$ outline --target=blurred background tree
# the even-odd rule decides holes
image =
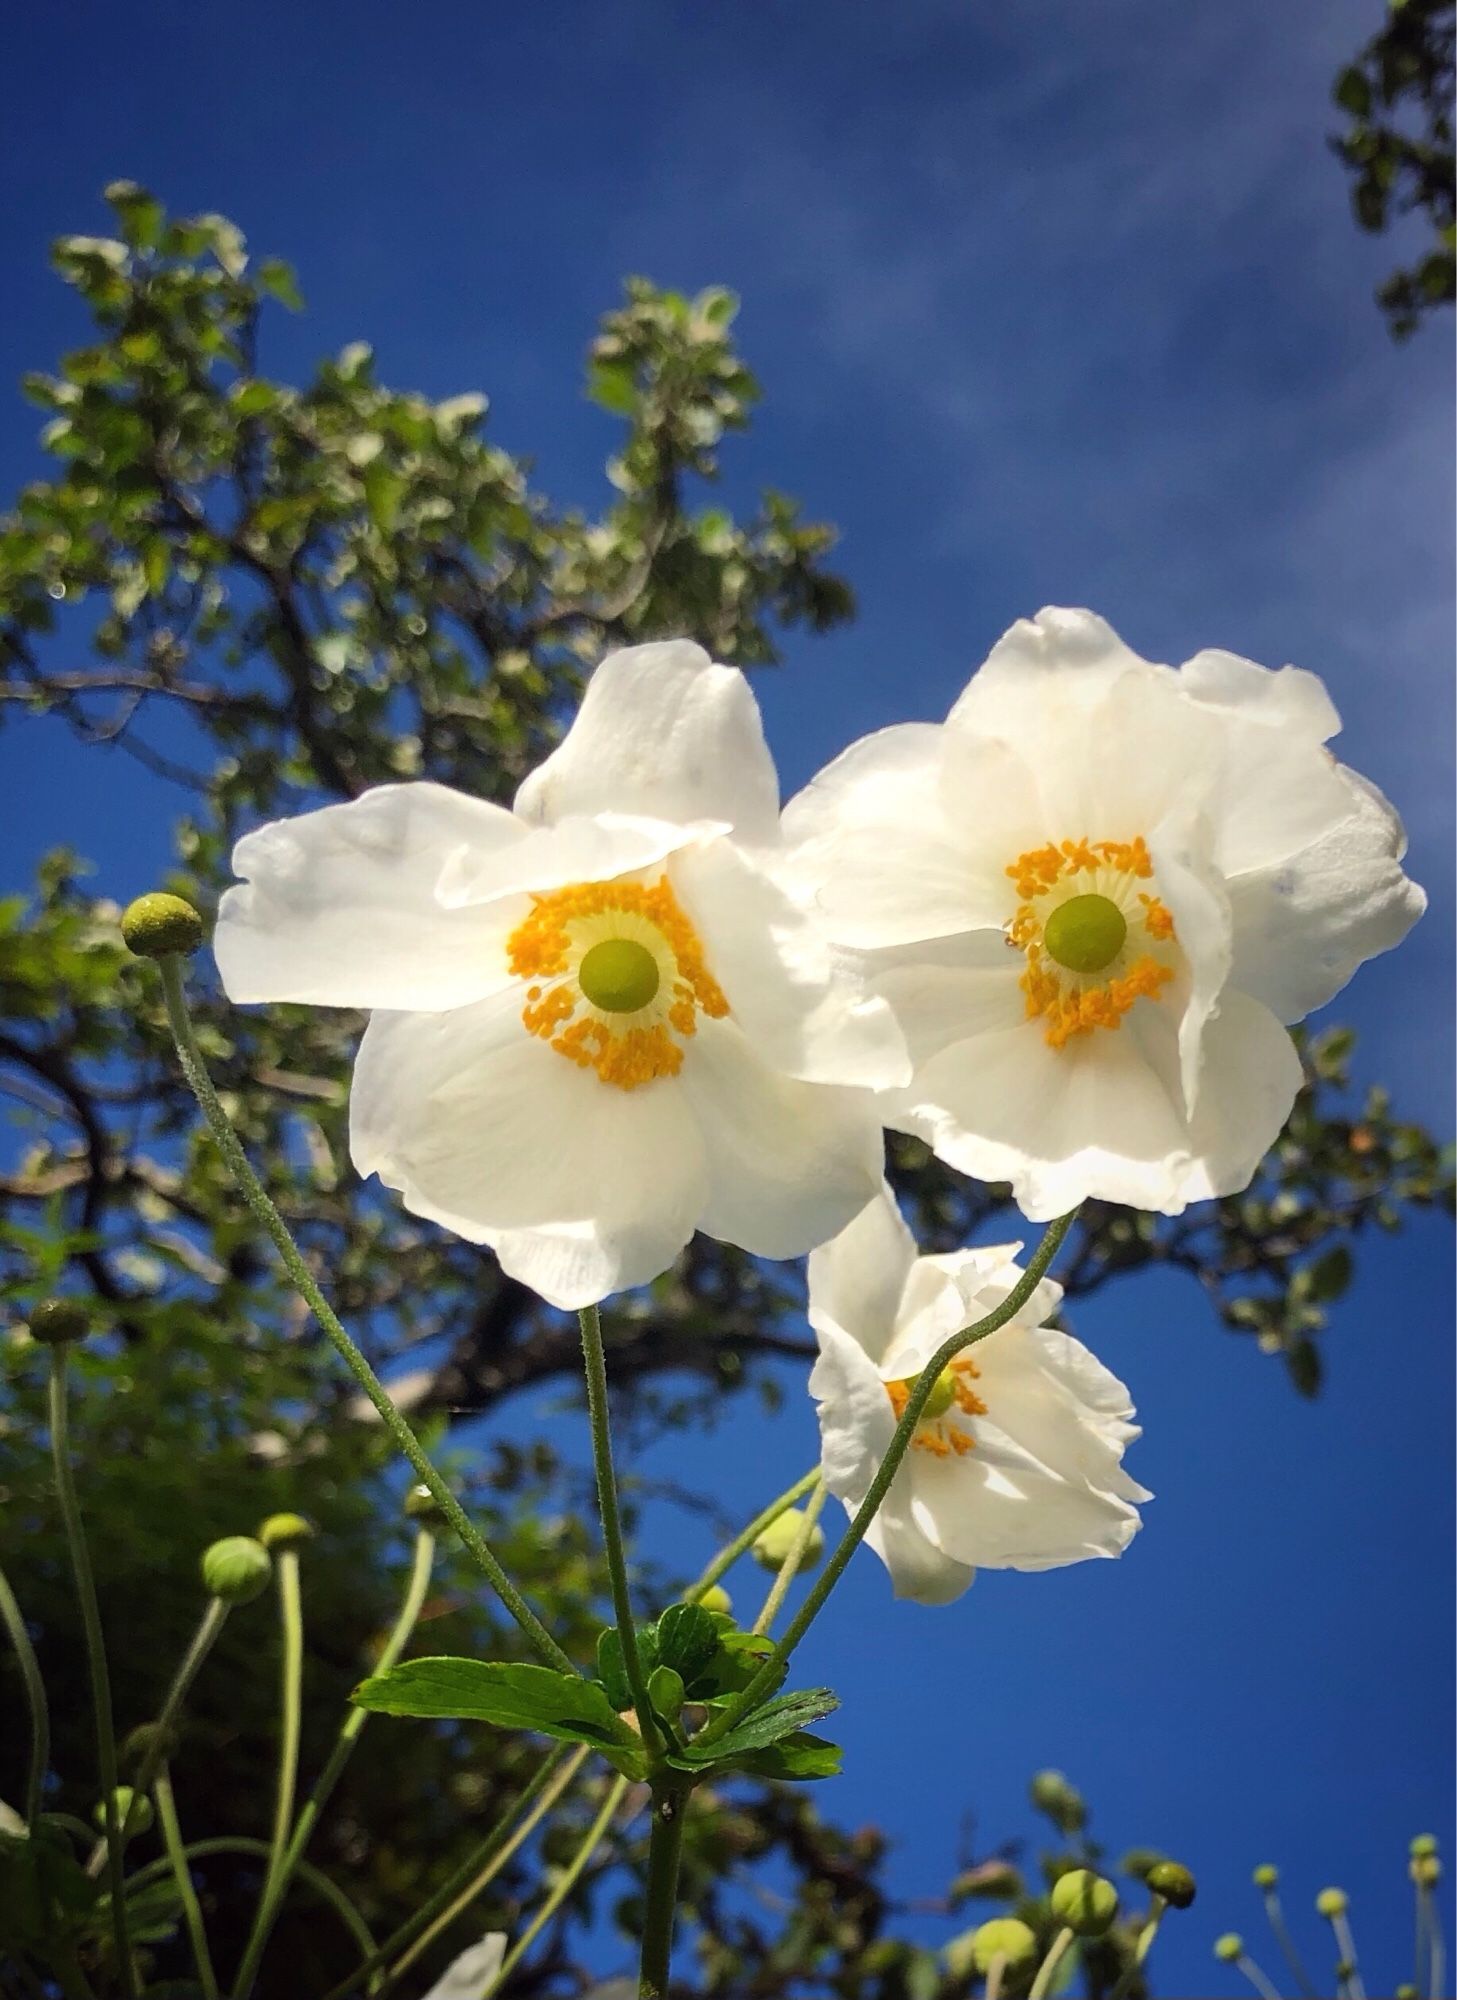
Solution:
[[[0,517],[0,718],[11,727],[59,714],[84,741],[138,760],[193,792],[169,886],[211,911],[226,881],[232,839],[258,820],[417,776],[504,800],[559,736],[589,669],[610,646],[680,632],[746,668],[771,668],[786,630],[828,631],[854,614],[852,591],[830,566],[835,533],[771,490],[743,520],[712,501],[722,442],[748,424],[758,389],[732,341],[736,300],[718,288],[687,298],[634,278],[589,347],[587,391],[624,425],[597,514],[559,510],[489,437],[484,396],[431,400],[385,387],[357,342],[293,388],[265,372],[267,314],[299,304],[294,275],[218,215],[175,219],[142,187],[110,187],[116,236],[62,238],[54,260],[95,321],[95,340],[27,383],[58,465]],[[390,1616],[403,1569],[398,1477],[255,1236],[174,1072],[154,985],[121,948],[114,907],[86,894],[84,861],[59,853],[0,912],[0,1085],[14,1116],[0,1171],[0,1293],[8,1318],[0,1499],[57,1712],[55,1804],[86,1816],[91,1762],[77,1633],[45,1461],[40,1356],[21,1328],[28,1305],[57,1289],[87,1297],[113,1337],[89,1357],[76,1425],[123,1727],[150,1716],[199,1610],[195,1560],[204,1543],[286,1505],[312,1515],[323,1532],[307,1553],[312,1641],[306,1749],[317,1761]],[[293,1008],[237,1013],[198,970],[199,1033],[241,1135],[342,1314],[404,1404],[435,1424],[447,1455],[449,1424],[555,1378],[575,1394],[577,1331],[493,1264],[353,1178],[344,1109],[359,1018]],[[1350,1100],[1350,1035],[1337,1028],[1305,1042],[1308,1088],[1249,1192],[1173,1221],[1092,1204],[1064,1263],[1071,1306],[1112,1279],[1158,1263],[1184,1271],[1228,1327],[1280,1359],[1303,1395],[1320,1386],[1323,1331],[1366,1229],[1398,1230],[1408,1208],[1451,1199],[1437,1145],[1374,1090]],[[842,1832],[807,1798],[758,1789],[695,1822],[689,1906],[703,1921],[697,1978],[704,1994],[926,2000],[967,1990],[965,1974],[905,1941],[879,1881],[880,1835]],[[673,1272],[609,1312],[612,1379],[644,1425],[683,1425],[731,1390],[775,1394],[774,1363],[809,1356],[800,1275],[699,1239]],[[397,1923],[491,1818],[527,1754],[514,1740],[372,1729],[316,1850],[377,1926]],[[588,1652],[605,1593],[578,1475],[542,1443],[472,1452],[459,1474],[508,1561],[573,1651]],[[275,1637],[262,1606],[229,1626],[224,1663],[201,1681],[176,1781],[189,1832],[266,1824]],[[913,1141],[892,1141],[892,1175],[927,1250],[964,1242],[1008,1207],[1004,1192],[960,1181]],[[586,1878],[513,1993],[573,1991],[580,1919],[596,1908],[631,1929],[630,1830]],[[349,1967],[348,1946],[303,1913],[281,1935],[267,1994],[320,1993]],[[427,1630],[432,1651],[510,1648],[470,1581],[446,1565]],[[205,1881],[225,1956],[246,1919],[251,1863],[218,1861]],[[18,1796],[20,1745],[0,1744],[0,1798]],[[501,1925],[520,1915],[525,1872],[499,1883]],[[1112,1985],[1118,1946],[1084,1968],[1091,1993]],[[774,1897],[745,1888],[767,1867]]]

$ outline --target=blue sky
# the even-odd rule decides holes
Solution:
[[[1369,297],[1393,252],[1355,232],[1342,172],[1327,150],[1329,80],[1379,18],[1376,0],[1240,0],[1202,11],[1124,0],[1090,11],[1061,0],[667,4],[386,7],[373,0],[223,14],[158,0],[143,10],[69,9],[7,50],[12,113],[0,135],[0,385],[82,337],[78,316],[44,261],[52,234],[104,228],[98,189],[118,174],[148,181],[175,208],[219,208],[300,270],[309,313],[274,323],[266,363],[286,375],[361,335],[398,386],[491,392],[495,436],[534,455],[546,490],[591,505],[614,428],[577,395],[584,340],[626,272],[742,292],[741,341],[766,390],[756,429],[728,455],[730,499],[773,481],[845,530],[840,559],[862,598],[858,625],[828,642],[794,641],[786,671],[758,682],[787,790],[865,729],[942,712],[1003,627],[1047,601],[1091,604],[1148,656],[1175,661],[1212,644],[1323,673],[1347,721],[1343,752],[1398,801],[1433,908],[1403,952],[1364,970],[1335,1011],[1361,1029],[1361,1078],[1390,1080],[1404,1109],[1451,1130],[1452,570],[1450,327],[1394,348]],[[814,1634],[805,1668],[842,1686],[847,1767],[834,1807],[849,1821],[881,1815],[896,1838],[895,1885],[916,1895],[944,1878],[967,1809],[990,1837],[1030,1829],[1019,1802],[1028,1771],[1058,1762],[1087,1787],[1109,1841],[1158,1841],[1196,1865],[1206,1893],[1160,1949],[1162,1991],[1240,1991],[1207,1956],[1218,1929],[1258,1930],[1248,1866],[1279,1860],[1298,1909],[1328,1879],[1347,1883],[1375,1987],[1407,1975],[1406,1836],[1441,1825],[1451,1797],[1451,1234],[1436,1222],[1369,1249],[1329,1338],[1330,1392],[1298,1406],[1273,1365],[1216,1332],[1195,1295],[1163,1278],[1096,1302],[1078,1328],[1133,1385],[1148,1428],[1132,1468],[1160,1496],[1128,1558],[1042,1578],[986,1577],[949,1613],[896,1608],[867,1559]],[[125,898],[156,873],[180,799],[118,758],[76,751],[58,727],[0,735],[6,888],[57,838],[105,857],[100,886]],[[782,1419],[736,1414],[713,1439],[662,1452],[646,1469],[711,1471],[747,1510],[812,1456],[810,1412],[794,1387]],[[6,487],[38,469],[35,412],[3,395],[0,440]]]

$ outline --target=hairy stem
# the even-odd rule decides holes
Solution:
[[[751,1629],[756,1636],[770,1633],[779,1611],[806,1556],[818,1519],[827,1499],[827,1490],[821,1481],[812,1492],[793,1542],[771,1586],[760,1612]]]
[[[110,1918],[120,1983],[127,2000],[135,2000],[137,1988],[127,1926],[124,1892],[123,1847],[116,1800],[118,1770],[109,1676],[95,1585],[70,1460],[67,1384],[68,1347],[60,1343],[50,1349],[49,1421],[58,1495],[83,1622],[105,1819]]]
[[[605,1361],[599,1309],[594,1304],[579,1312],[598,1500],[615,1616],[628,1684],[632,1693],[641,1736],[650,1759],[662,1749],[662,1738],[650,1701],[636,1633],[627,1577],[625,1548],[613,1461]]]
[[[689,1793],[683,1790],[654,1787],[639,1980],[639,2000],[667,2000],[679,1874]]]
[[[298,1551],[293,1547],[279,1550],[276,1561],[282,1641],[279,1755],[275,1805],[267,1868],[255,1916],[233,1986],[234,2000],[249,2000],[264,1950],[286,1888],[285,1857],[292,1825],[302,1717],[303,1622]]]
[[[252,1168],[215,1091],[196,1039],[185,1000],[180,959],[170,955],[159,962],[168,1019],[183,1072],[239,1191],[275,1247],[291,1281],[422,1482],[426,1485],[445,1517],[539,1657],[555,1669],[575,1674],[575,1667],[525,1601],[436,1468],[323,1295],[283,1219]]]

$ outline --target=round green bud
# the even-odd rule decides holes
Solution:
[[[1046,953],[1067,970],[1085,974],[1095,974],[1106,969],[1122,950],[1127,936],[1127,922],[1121,910],[1110,898],[1097,894],[1080,894],[1069,899],[1052,912],[1044,927],[1043,942]]]
[[[1052,1887],[1049,1900],[1052,1913],[1057,1922],[1080,1937],[1099,1937],[1108,1930],[1117,1916],[1120,1898],[1113,1884],[1090,1870],[1079,1868],[1063,1874]]]
[[[723,1615],[732,1615],[732,1600],[729,1593],[720,1585],[714,1584],[703,1591],[697,1602],[708,1612]]]
[[[269,1516],[260,1524],[256,1537],[266,1550],[288,1551],[297,1549],[315,1536],[316,1530],[306,1518],[294,1512],[281,1512]]]
[[[1319,1914],[1332,1919],[1345,1913],[1348,1907],[1348,1895],[1339,1887],[1327,1887],[1317,1895],[1315,1906]]]
[[[1429,1856],[1437,1853],[1439,1844],[1435,1835],[1423,1834],[1413,1837],[1408,1850],[1413,1858]]]
[[[112,1794],[117,1828],[128,1839],[144,1834],[152,1827],[155,1815],[151,1800],[144,1794],[137,1794],[132,1786],[123,1784],[117,1786]],[[93,1819],[98,1828],[104,1832],[106,1828],[106,1805],[103,1799],[94,1808]]]
[[[1274,1864],[1263,1864],[1255,1868],[1252,1878],[1255,1886],[1266,1893],[1276,1887],[1279,1879],[1278,1870]]]
[[[944,1415],[950,1408],[955,1399],[957,1383],[955,1373],[948,1367],[936,1378],[923,1409],[923,1419],[934,1420]]]
[[[1194,1875],[1186,1866],[1170,1860],[1161,1860],[1148,1870],[1145,1879],[1148,1888],[1172,1907],[1179,1910],[1187,1909],[1195,1899],[1197,1887]]]
[[[1413,1856],[1409,1863],[1409,1873],[1414,1885],[1428,1887],[1433,1886],[1441,1879],[1442,1867],[1440,1859],[1434,1854]]]
[[[90,1315],[82,1302],[62,1297],[41,1300],[30,1312],[28,1324],[32,1338],[45,1345],[62,1345],[84,1339],[90,1331]]]
[[[1008,1969],[1030,1964],[1037,1957],[1038,1947],[1036,1936],[1029,1926],[1017,1918],[1005,1917],[988,1920],[970,1935],[970,1953],[973,1969],[986,1975],[994,1961],[1000,1958]]]
[[[1046,1769],[1036,1774],[1031,1782],[1030,1795],[1033,1805],[1047,1816],[1065,1833],[1075,1833],[1085,1824],[1086,1810],[1082,1797],[1060,1770]]]
[[[208,1593],[231,1605],[247,1603],[261,1594],[268,1584],[272,1569],[272,1560],[267,1549],[258,1541],[248,1536],[232,1536],[221,1539],[208,1547],[201,1559],[202,1578]]]
[[[754,1558],[765,1568],[776,1573],[782,1568],[799,1534],[804,1518],[798,1509],[789,1509],[768,1525],[751,1545]],[[825,1545],[823,1533],[816,1522],[811,1532],[799,1565],[801,1572],[814,1567],[822,1557]]]
[[[121,929],[124,941],[134,955],[156,959],[175,955],[186,956],[197,950],[203,940],[203,924],[199,913],[184,899],[165,892],[152,892],[135,899],[122,914]]]
[[[659,992],[660,974],[657,958],[647,946],[631,938],[606,939],[588,949],[579,963],[577,976],[581,991],[591,1004],[610,1013],[635,1012],[649,1005]]]
[[[1219,1937],[1214,1944],[1213,1951],[1216,1958],[1222,1962],[1233,1963],[1240,1959],[1245,1951],[1242,1936],[1234,1933],[1226,1933]]]
[[[1418,2000],[1418,1989],[1410,1983],[1404,1983],[1395,1988],[1394,2000]]]

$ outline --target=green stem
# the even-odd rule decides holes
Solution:
[[[827,1498],[827,1490],[821,1481],[813,1490],[793,1542],[773,1582],[760,1612],[751,1629],[756,1636],[769,1633],[793,1581],[803,1562],[819,1517]]]
[[[1237,1967],[1259,1994],[1262,2000],[1280,2000],[1280,1995],[1255,1961],[1243,1952],[1235,1961]]]
[[[642,1741],[651,1760],[662,1750],[662,1738],[650,1701],[636,1633],[628,1585],[625,1550],[613,1462],[605,1360],[599,1309],[594,1304],[579,1311],[591,1434],[600,1514],[615,1616],[628,1684],[631,1689]]]
[[[1040,1966],[1033,1984],[1029,1991],[1028,2000],[1043,2000],[1050,1993],[1054,1977],[1061,1962],[1074,1940],[1074,1932],[1067,1927],[1058,1932],[1048,1953]]]
[[[689,1791],[654,1787],[652,1803],[652,1828],[650,1837],[639,1983],[639,2000],[667,2000],[680,1865]]]
[[[49,1421],[58,1495],[82,1617],[87,1655],[105,1820],[110,1916],[119,1977],[126,2000],[136,2000],[137,1987],[127,1928],[122,1843],[116,1803],[118,1773],[109,1676],[95,1585],[70,1460],[67,1387],[68,1347],[63,1343],[50,1348]]]
[[[696,1581],[683,1595],[686,1602],[696,1602],[748,1551],[764,1530],[809,1492],[821,1477],[820,1468],[815,1466],[767,1506],[710,1562]]]
[[[376,1991],[385,1996],[407,1969],[440,1933],[475,1900],[528,1837],[578,1772],[590,1752],[584,1745],[566,1758],[524,1817],[467,1881],[463,1889],[425,1926],[392,1964]],[[356,1983],[366,1968],[360,1968],[352,1978]],[[520,1812],[519,1801],[512,1814]]]
[[[14,1651],[23,1686],[29,1719],[31,1746],[25,1797],[25,1820],[33,1830],[39,1815],[45,1777],[49,1761],[49,1712],[44,1684],[35,1652],[18,1602],[2,1570],[0,1570],[0,1616]]]
[[[273,1243],[292,1282],[421,1481],[427,1486],[445,1517],[543,1662],[559,1670],[575,1674],[577,1670],[512,1584],[501,1565],[419,1443],[415,1435],[323,1295],[283,1219],[255,1173],[218,1098],[196,1040],[183,991],[181,961],[171,955],[159,961],[167,1013],[180,1064],[227,1167],[253,1215]]]
[[[151,1790],[154,1777],[170,1753],[169,1746],[185,1696],[217,1638],[227,1617],[229,1606],[221,1599],[211,1598],[190,1645],[175,1675],[153,1726],[152,1736],[139,1765],[134,1785],[135,1796],[123,1832],[124,1836],[140,1813],[140,1799]],[[99,1841],[88,1859],[87,1870],[94,1877],[99,1871],[105,1856],[105,1843]]]
[[[933,1356],[916,1380],[885,1456],[863,1500],[820,1575],[773,1652],[744,1689],[696,1741],[704,1748],[722,1736],[780,1680],[784,1667],[827,1600],[863,1538],[892,1483],[914,1435],[922,1413],[942,1372],[959,1353],[985,1338],[1013,1319],[1034,1293],[1077,1217],[1075,1210],[1049,1224],[1023,1274],[1001,1304],[973,1326],[953,1334]]]
[[[370,1715],[366,1710],[351,1706],[340,1729],[333,1751],[304,1803],[284,1855],[281,1871],[281,1885],[285,1883],[300,1858]],[[398,1661],[419,1617],[429,1585],[436,1544],[433,1535],[423,1527],[417,1534],[413,1562],[401,1610],[372,1670],[376,1675],[390,1671]]]
[[[987,1968],[984,2000],[1000,2000],[1002,1986],[1007,1964],[1006,1955],[998,1952],[991,1960]]]
[[[348,1898],[328,1876],[308,1862],[300,1862],[296,1868],[299,1880],[332,1908],[364,1954],[373,1955],[377,1948],[367,1924]],[[242,1836],[219,1836],[189,1843],[181,1851],[185,1859],[201,1859],[214,1854],[234,1853],[267,1858],[270,1852],[269,1842]],[[173,1864],[164,1856],[136,1871],[129,1882],[133,1892],[168,1873]]]
[[[1364,1985],[1359,1969],[1353,1935],[1345,1912],[1336,1912],[1331,1920],[1340,1960],[1349,1968],[1345,1976],[1345,1983],[1349,1991],[1350,2000],[1366,2000]]]
[[[281,1717],[277,1785],[267,1868],[254,1919],[233,1986],[234,2000],[249,2000],[264,1950],[286,1888],[285,1857],[292,1825],[301,1729],[302,1699],[303,1627],[299,1557],[295,1547],[278,1550],[275,1571],[278,1585],[282,1640]]]
[[[528,1927],[504,1959],[495,1990],[505,1985],[506,1980],[573,1889],[598,1846],[605,1837],[616,1813],[630,1788],[630,1781],[619,1775],[609,1787],[603,1805],[569,1863],[559,1876]]]
[[[1267,1919],[1278,1946],[1303,1996],[1314,1996],[1314,1990],[1284,1919],[1278,1896],[1274,1890],[1267,1890],[1264,1895]]]
[[[1107,2000],[1125,2000],[1148,1956],[1157,1934],[1163,1915],[1169,1906],[1164,1898],[1153,1892],[1149,1913],[1139,1933],[1133,1954]]]
[[[167,1857],[182,1901],[183,1913],[198,1976],[206,2000],[219,2000],[219,1989],[210,1953],[200,1906],[192,1879],[182,1838],[168,1772],[164,1763],[156,1771],[152,1787]]]

